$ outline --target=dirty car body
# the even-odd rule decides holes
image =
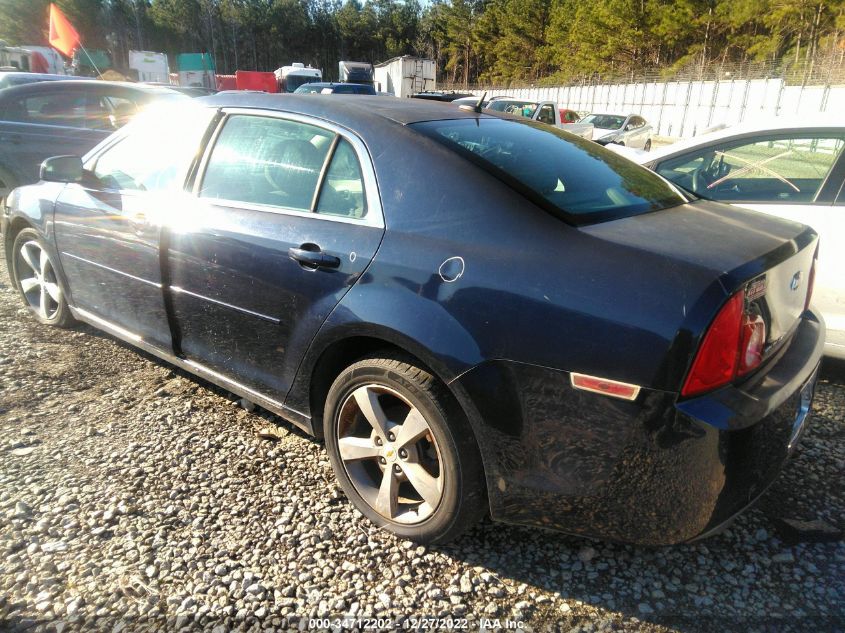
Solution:
[[[3,221],[7,250],[16,231],[34,226],[49,247],[74,316],[247,398],[319,436],[326,388],[338,370],[373,350],[392,347],[414,357],[444,385],[470,423],[482,460],[492,518],[613,540],[655,544],[686,542],[717,529],[754,500],[772,482],[804,429],[824,339],[824,323],[806,302],[818,236],[806,226],[684,196],[661,178],[591,142],[533,122],[509,120],[415,100],[227,93],[193,102],[206,113],[192,116],[191,149],[175,160],[166,193],[129,188],[124,172],[75,183],[44,182],[15,190]],[[233,178],[245,192],[243,165],[231,150],[226,174],[213,149],[244,137],[243,152],[252,146],[253,125],[313,125],[311,145],[344,142],[360,164],[360,187],[344,190],[354,204],[341,214],[299,209],[294,201],[271,204],[257,186],[237,201],[224,194]],[[754,369],[711,387],[691,383],[727,309],[753,313],[752,327],[765,328]],[[87,154],[85,165],[89,172],[132,131],[130,126]],[[551,147],[565,154],[566,168],[542,171]],[[735,363],[738,350],[717,348],[718,353]],[[152,148],[163,161],[168,148]],[[349,178],[332,181],[339,192]],[[324,166],[320,178],[334,178]]]

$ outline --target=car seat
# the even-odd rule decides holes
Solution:
[[[265,178],[275,189],[273,193],[282,196],[283,200],[279,200],[269,203],[279,204],[296,209],[310,209],[323,161],[321,154],[308,140],[290,139],[276,143],[266,159]]]

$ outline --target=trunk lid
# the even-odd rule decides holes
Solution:
[[[762,316],[766,324],[767,338],[766,343],[767,355],[779,347],[795,327],[804,309],[818,238],[814,230],[806,225],[735,207],[707,201],[698,201],[665,210],[582,227],[578,230],[601,239],[626,245],[665,257],[669,266],[674,262],[682,262],[711,272],[722,287],[725,298],[746,286],[749,296],[750,308]],[[704,322],[709,323],[720,305],[713,305],[711,315],[697,315]]]

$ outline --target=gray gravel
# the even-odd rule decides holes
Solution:
[[[28,318],[0,266],[0,630],[262,630],[283,628],[317,616],[404,618],[438,616],[468,619],[468,629],[476,629],[481,618],[520,621],[524,630],[606,631],[845,630],[845,546],[842,542],[785,544],[773,523],[779,517],[825,521],[841,528],[845,506],[845,365],[826,365],[816,403],[816,414],[799,453],[758,507],[743,515],[728,532],[699,544],[667,548],[637,548],[485,522],[454,544],[426,548],[379,532],[351,507],[335,484],[323,446],[259,408],[249,413],[234,396],[174,370],[84,325],[65,332],[43,327]]]

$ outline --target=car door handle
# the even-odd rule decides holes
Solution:
[[[305,267],[310,269],[325,268],[338,268],[340,264],[340,258],[328,254],[321,251],[320,247],[314,244],[304,244],[297,248],[291,247],[288,252],[290,257]]]

